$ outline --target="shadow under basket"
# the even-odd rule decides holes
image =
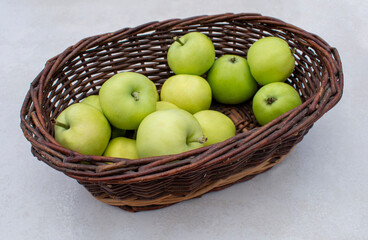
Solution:
[[[33,155],[53,168],[78,181],[97,199],[109,205],[116,206],[128,211],[139,211],[157,209],[200,196],[208,192],[225,188],[235,183],[248,180],[278,164],[307,133],[314,123],[336,104],[342,98],[343,82],[343,75],[341,62],[338,51],[319,37],[278,19],[257,14],[227,14],[198,16],[190,18],[151,22],[140,26],[85,38],[56,56],[47,61],[44,68],[31,84],[21,109],[21,127],[25,137],[31,143]],[[299,91],[303,104],[286,113],[264,126],[258,125],[251,110],[251,101],[236,105],[224,105],[214,102],[210,108],[223,112],[233,120],[237,129],[237,135],[220,143],[175,155],[137,159],[133,160],[83,155],[64,148],[58,144],[54,138],[54,130],[51,122],[60,112],[73,103],[79,102],[89,95],[97,94],[102,84],[113,75],[125,71],[133,71],[143,74],[156,84],[158,92],[165,80],[173,74],[167,65],[166,56],[168,48],[172,43],[174,36],[181,36],[190,31],[199,31],[210,37],[214,44],[217,57],[226,54],[235,54],[245,57],[250,46],[258,39],[268,36],[276,36],[286,40],[292,49],[296,62],[295,70],[286,82]]]

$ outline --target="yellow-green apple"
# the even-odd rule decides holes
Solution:
[[[252,44],[248,51],[247,55],[247,59],[249,64],[251,73],[257,82],[261,85],[265,85],[272,82],[283,82],[290,76],[294,69],[295,65],[295,59],[289,46],[286,41],[278,37],[265,37]]]
[[[220,57],[216,60],[214,64],[211,68],[208,74],[207,79],[211,87],[213,96],[215,100],[221,103],[226,104],[238,104],[243,102],[253,97],[254,94],[257,90],[257,83],[252,76],[250,72],[248,64],[246,59],[240,56],[236,55],[227,54]]]
[[[160,96],[162,101],[170,102],[174,104],[181,109],[183,109],[193,114],[196,112],[209,109],[212,101],[212,93],[211,88],[207,81],[203,78],[199,76],[195,75],[183,74],[175,75],[170,77],[166,80],[162,86]]]
[[[136,141],[138,153],[141,158],[153,156],[159,156],[164,155],[177,154],[204,146],[206,139],[199,123],[193,116],[193,115],[186,111],[181,109],[167,109],[154,112],[147,116],[141,123],[138,129],[137,134]]]
[[[111,134],[111,130],[109,122],[101,112],[95,108],[87,104],[80,103],[76,103],[71,105],[61,112],[54,122],[55,136],[56,141],[60,143],[64,147],[82,154],[89,155],[102,155],[109,141]]]
[[[102,114],[103,112],[100,103],[99,96],[97,95],[91,95],[87,97],[82,101],[82,103],[87,104],[94,107],[100,111]],[[124,136],[126,131],[125,129],[121,129],[116,127],[112,125],[111,126],[111,138],[122,137]]]
[[[157,101],[156,110],[156,111],[168,109],[178,109],[178,107],[174,104],[170,102],[164,101]]]
[[[99,111],[103,113],[100,103],[99,96],[97,95],[91,95],[82,100],[82,103],[87,104],[94,107],[99,110]]]
[[[231,137],[235,136],[236,130],[235,126],[233,122],[229,117],[222,113],[218,111],[212,110],[204,110],[199,112],[198,112],[193,115],[201,125],[204,136],[206,136],[207,140],[205,146],[213,144],[224,141]]]
[[[145,76],[143,74],[132,72],[123,72],[115,75],[108,79],[101,87],[99,94],[101,107],[105,115],[111,124],[116,127],[121,129],[132,130],[137,129],[141,121],[149,114],[156,110],[157,92],[156,86]]]
[[[175,40],[169,48],[167,55],[167,61],[170,68],[175,74],[186,74],[201,75],[208,71],[214,62],[215,60],[215,49],[213,44],[210,38],[204,34],[199,32],[190,32],[179,38],[174,38]]]
[[[103,155],[109,157],[123,158],[130,159],[135,159],[139,158],[136,146],[136,141],[133,139],[122,137],[118,137],[111,139]]]
[[[299,95],[296,89],[286,83],[282,82],[273,82],[275,83],[270,83],[260,88],[254,96],[252,106],[253,112],[259,124],[264,125],[281,115],[298,106],[302,103]]]

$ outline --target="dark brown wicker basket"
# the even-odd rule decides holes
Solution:
[[[343,87],[343,76],[341,63],[338,52],[319,37],[278,19],[257,14],[227,14],[204,16],[148,23],[134,28],[125,28],[115,32],[85,38],[48,61],[44,68],[31,84],[30,89],[25,98],[21,111],[21,127],[26,138],[31,142],[33,155],[55,169],[78,181],[97,199],[105,203],[130,211],[140,211],[160,208],[199,196],[211,191],[222,189],[238,182],[247,180],[279,163],[304,136],[317,120],[341,99]],[[68,106],[98,92],[101,85],[112,75],[122,71],[132,71],[144,74],[156,84],[158,89],[172,73],[168,67],[166,60],[167,49],[173,41],[173,36],[180,36],[190,31],[200,31],[210,37],[214,43],[217,56],[225,54],[236,54],[244,56],[252,43],[265,36],[277,36],[285,39],[294,50],[297,67],[287,82],[299,91],[303,104],[262,127],[257,124],[251,110],[251,102],[233,106],[220,105],[214,102],[212,107],[231,117],[237,128],[237,135],[224,142],[176,155],[132,160],[82,155],[61,147],[53,138],[53,127],[50,120],[54,118]],[[115,164],[105,164],[111,161]]]

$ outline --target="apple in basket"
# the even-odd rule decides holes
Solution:
[[[164,101],[160,100],[162,101],[157,101],[156,107],[156,111],[168,109],[178,109],[178,108],[175,104],[165,101]]]
[[[207,140],[205,146],[213,144],[224,141],[234,136],[236,132],[236,128],[233,122],[229,117],[222,113],[218,111],[212,110],[205,110],[198,112],[193,115],[201,125],[204,136],[206,136]]]
[[[181,109],[167,109],[154,112],[147,116],[141,123],[137,131],[136,142],[138,153],[141,158],[153,156],[159,156],[164,155],[177,154],[204,146],[206,139],[203,133],[200,125],[193,115],[186,111]]]
[[[184,74],[180,74],[169,77],[162,86],[160,95],[162,101],[166,101],[172,103],[181,109],[183,109],[193,114],[199,111],[209,109],[211,105],[212,99],[212,93],[211,88],[209,84],[205,79],[201,77],[196,75]]]
[[[105,82],[101,87],[99,93],[101,107],[106,117],[112,125],[120,129],[133,130],[137,129],[141,121],[148,115],[156,110],[156,104],[158,96],[156,87],[152,81],[142,74],[131,72],[123,72],[114,75]]]
[[[265,37],[252,44],[248,51],[247,56],[248,63],[250,67],[251,73],[257,82],[261,85],[265,85],[272,82],[283,82],[290,76],[294,69],[295,65],[295,59],[289,47],[288,43],[284,40],[278,37]]]
[[[204,34],[199,32],[190,32],[179,38],[177,37],[174,38],[175,40],[169,48],[167,55],[167,61],[170,68],[175,74],[186,74],[201,75],[208,71],[213,64],[215,60],[215,49],[211,39]]]
[[[136,146],[136,140],[124,137],[117,137],[112,139],[111,139],[103,155],[109,157],[123,158],[130,159],[135,159],[139,158]]]
[[[283,82],[275,82],[266,85],[260,88],[254,96],[252,106],[253,112],[259,124],[264,125],[268,123],[279,116],[300,105],[301,101],[298,91],[288,84]]]
[[[87,104],[81,103],[76,103],[71,105],[61,112],[59,116],[54,120],[55,138],[62,146],[71,150],[87,155],[102,155],[109,141],[111,134],[111,130],[109,122],[101,112],[95,108]]]
[[[97,95],[91,95],[87,97],[82,101],[82,103],[87,104],[94,107],[100,111],[102,114],[103,112],[100,103],[99,96]],[[125,129],[121,129],[113,126],[111,124],[111,138],[119,137],[123,137],[125,135],[126,131]]]
[[[211,87],[214,99],[221,103],[228,104],[238,104],[243,102],[253,97],[253,96],[257,90],[257,83],[252,76],[246,59],[242,57],[235,55],[227,54],[218,58],[215,62],[208,73],[207,80]]]
[[[97,95],[91,95],[82,100],[82,103],[87,104],[94,107],[98,110],[103,113],[100,103],[99,96]]]

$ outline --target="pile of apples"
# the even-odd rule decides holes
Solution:
[[[277,37],[265,37],[252,44],[247,53],[247,59],[238,55],[226,54],[216,58],[214,45],[210,38],[199,32],[190,32],[179,38],[175,38],[167,53],[167,63],[174,74],[165,81],[159,94],[154,83],[142,74],[134,72],[124,72],[116,74],[110,78],[101,86],[98,95],[91,95],[79,103],[75,103],[63,110],[54,122],[55,138],[62,146],[85,155],[101,155],[111,157],[133,159],[182,153],[194,149],[224,141],[234,136],[236,132],[235,126],[231,119],[222,113],[209,108],[213,99],[222,104],[239,104],[252,99],[253,112],[259,124],[264,125],[286,112],[300,105],[302,101],[297,91],[285,82],[294,70],[295,60],[287,42]],[[125,136],[126,130],[134,130],[134,137],[129,138]]]

